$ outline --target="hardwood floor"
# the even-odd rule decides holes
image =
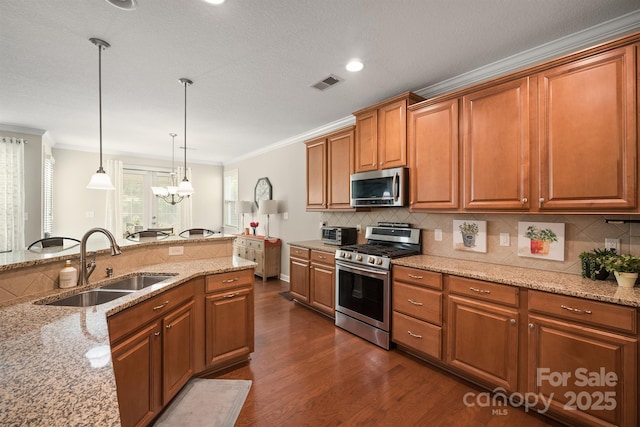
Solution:
[[[469,383],[397,350],[386,351],[333,325],[333,320],[282,297],[278,292],[288,289],[288,283],[270,279],[267,283],[255,280],[255,350],[250,363],[214,377],[230,379],[249,379],[254,382],[237,422],[236,426],[334,426],[339,425],[388,426],[556,426],[560,425],[549,419],[510,407],[500,409],[508,411],[505,415],[493,415],[490,407],[467,407],[462,399],[466,392],[477,393],[485,391]]]

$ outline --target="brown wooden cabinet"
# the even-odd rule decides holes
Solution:
[[[518,391],[518,365],[519,353],[518,326],[519,322],[518,299],[518,288],[470,279],[449,276],[449,295],[447,300],[448,322],[446,362],[451,366],[481,381],[491,387],[501,387],[510,392]]]
[[[410,177],[410,209],[454,209],[459,207],[459,146],[458,129],[459,125],[458,98],[434,104],[415,108],[409,107],[408,130],[408,153]]]
[[[356,119],[355,132],[355,172],[361,172],[403,166],[407,166],[407,106],[424,99],[412,92],[406,92],[395,97],[353,113]]]
[[[236,237],[233,246],[234,255],[257,263],[253,274],[260,276],[265,283],[269,277],[279,277],[281,264],[281,240],[278,239],[274,241],[266,240],[265,236],[258,236],[244,235]]]
[[[352,210],[350,203],[350,176],[354,171],[354,127],[351,126],[306,142],[307,180],[307,211],[326,210]]]
[[[335,317],[335,263],[334,254],[315,250],[311,250],[311,262],[309,268],[309,304],[314,308],[332,317]]]
[[[627,209],[636,207],[637,185],[637,132],[635,56],[634,45],[609,51],[547,70],[538,74],[540,108],[539,121],[540,163],[540,194],[538,205],[541,210],[576,210],[593,209],[598,210]]]
[[[550,413],[571,424],[609,426],[637,426],[637,365],[638,361],[637,312],[632,308],[534,291],[530,291],[528,325],[529,334],[528,391],[550,402]]]
[[[529,91],[530,79],[525,77],[474,92],[463,97],[463,170],[464,208],[468,210],[479,209],[528,210],[530,193],[529,183],[530,141],[530,98]]]
[[[290,246],[290,293],[293,298],[304,303],[309,303],[310,261],[310,250],[305,248],[294,246]]]
[[[254,349],[253,282],[253,277],[245,271],[233,272],[207,276],[205,294],[205,330],[206,362],[207,368],[213,368],[221,366],[227,366],[235,362],[246,360]]]
[[[162,358],[163,364],[162,372],[163,376],[162,383],[163,387],[162,404],[166,406],[194,374],[194,344],[195,336],[194,301],[192,300],[173,312],[162,318]]]
[[[442,274],[398,266],[394,266],[392,275],[393,279],[392,288],[392,327],[391,338],[393,342],[413,352],[440,360],[442,359],[442,329],[443,321],[442,317],[443,287]]]

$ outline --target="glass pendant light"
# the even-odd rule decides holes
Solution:
[[[184,114],[184,177],[182,181],[179,185],[177,191],[179,196],[184,197],[188,197],[195,192],[192,185],[189,181],[187,177],[187,164],[186,160],[187,150],[187,106],[187,87],[194,83],[193,81],[187,78],[180,78],[179,81],[184,87],[184,97],[185,101]]]
[[[100,134],[99,138],[100,146],[100,164],[98,169],[95,174],[93,174],[89,183],[86,188],[90,189],[109,190],[114,190],[114,187],[109,176],[106,173],[103,168],[102,161],[102,109],[101,86],[101,56],[102,50],[110,47],[110,44],[100,39],[95,38],[91,38],[90,41],[98,47],[99,57],[99,126]]]

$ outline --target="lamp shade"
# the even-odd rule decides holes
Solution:
[[[239,201],[237,205],[237,213],[240,214],[251,213],[252,211],[252,202],[248,201]]]
[[[194,190],[190,182],[185,178],[179,185],[177,189],[177,194],[180,196],[187,196],[187,197],[194,193]]]
[[[275,214],[278,212],[277,205],[277,200],[261,200],[260,203],[258,213],[262,215],[266,215]]]
[[[107,190],[114,190],[115,188],[111,182],[110,176],[103,172],[95,172],[92,176],[90,181],[86,188],[90,189]]]

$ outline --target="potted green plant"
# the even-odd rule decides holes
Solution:
[[[606,280],[610,273],[604,266],[603,262],[605,258],[616,255],[616,250],[612,248],[610,249],[595,249],[591,251],[582,252],[579,256],[581,261],[582,273],[582,277],[589,278],[592,280]]]
[[[622,287],[630,288],[634,286],[640,271],[640,257],[635,256],[628,254],[622,254],[620,255],[615,255],[607,257],[603,260],[603,264],[606,269],[614,272],[618,285]]]
[[[524,235],[525,237],[530,239],[530,250],[532,254],[538,254],[545,255],[549,254],[550,244],[558,241],[557,235],[550,228],[540,229],[534,225],[529,225]]]
[[[471,223],[463,222],[463,224],[459,225],[459,229],[462,235],[462,239],[465,247],[470,247],[470,248],[475,246],[475,240],[477,235],[479,231],[479,228],[477,224],[472,222]]]

